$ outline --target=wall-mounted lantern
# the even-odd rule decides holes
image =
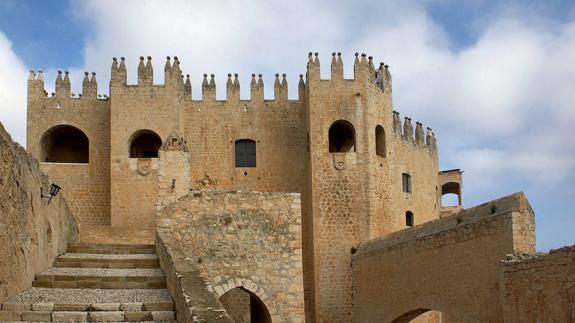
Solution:
[[[50,187],[49,195],[44,195],[41,187],[41,198],[47,198],[48,200],[47,204],[51,204],[50,203],[53,197],[55,197],[58,193],[60,191],[61,187],[53,183],[52,183]]]

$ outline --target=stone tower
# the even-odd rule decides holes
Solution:
[[[415,222],[420,223],[437,217],[437,201],[435,193],[437,181],[437,157],[434,139],[430,134],[426,143],[419,123],[415,139],[410,120],[406,119],[403,131],[394,128],[394,113],[392,109],[391,77],[387,66],[382,63],[376,71],[371,57],[356,54],[354,65],[354,80],[343,79],[343,65],[340,54],[333,54],[331,64],[331,80],[320,80],[320,62],[316,52],[315,57],[310,53],[307,69],[306,104],[310,151],[308,181],[309,209],[311,228],[309,245],[313,245],[314,295],[317,320],[325,322],[347,322],[351,320],[351,255],[361,242],[406,227],[405,213],[416,214]],[[407,176],[410,187],[402,192],[402,180]]]

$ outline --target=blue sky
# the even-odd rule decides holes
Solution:
[[[464,170],[464,202],[467,207],[518,191],[525,191],[536,213],[538,250],[545,250],[575,243],[575,216],[572,204],[575,199],[575,148],[572,126],[575,121],[575,4],[571,1],[466,1],[444,0],[414,1],[246,1],[234,0],[198,1],[32,1],[0,0],[0,120],[16,140],[25,143],[25,97],[27,70],[44,69],[47,91],[52,91],[57,69],[70,70],[74,91],[78,94],[84,69],[98,72],[99,92],[106,93],[112,56],[126,56],[131,81],[135,80],[138,57],[150,55],[154,58],[156,83],[162,83],[161,69],[166,56],[179,55],[184,72],[192,75],[193,97],[198,98],[201,74],[214,72],[220,89],[228,72],[239,72],[241,84],[248,84],[250,73],[262,73],[267,84],[272,84],[274,73],[287,72],[291,98],[297,97],[297,75],[304,72],[308,51],[320,52],[323,77],[329,78],[329,61],[332,51],[342,51],[346,76],[352,77],[353,52],[364,52],[390,65],[394,82],[394,109],[433,128],[438,138],[441,169],[460,168]],[[272,86],[266,86],[266,97],[273,97]],[[248,98],[248,86],[242,86],[242,96]]]

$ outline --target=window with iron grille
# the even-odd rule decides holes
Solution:
[[[256,142],[252,140],[248,139],[244,139],[235,141],[235,167],[256,167]]]

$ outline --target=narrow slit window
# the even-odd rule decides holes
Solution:
[[[375,130],[376,148],[376,155],[383,157],[386,157],[385,134],[384,128],[380,125],[378,125]]]
[[[406,226],[411,227],[415,226],[414,225],[414,216],[412,212],[411,211],[407,211],[405,215]]]
[[[404,173],[402,175],[402,180],[403,192],[410,193],[411,191],[411,176],[409,175],[410,174]]]
[[[235,167],[256,167],[256,142],[252,140],[245,139],[235,141]]]

